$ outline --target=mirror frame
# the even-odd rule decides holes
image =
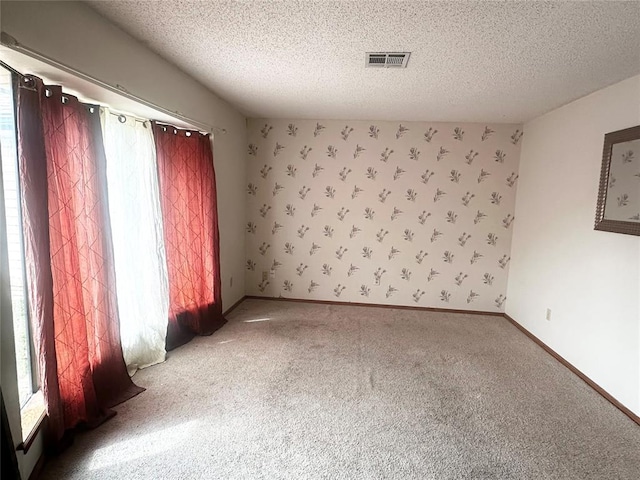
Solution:
[[[640,236],[640,222],[605,219],[604,216],[606,204],[613,144],[616,144],[640,139],[640,125],[605,134],[604,141],[601,171],[597,204],[595,224],[595,230]]]

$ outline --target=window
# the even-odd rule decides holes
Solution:
[[[20,197],[13,96],[11,75],[8,70],[0,67],[0,138],[2,165],[2,187],[4,192],[9,275],[13,318],[13,326],[19,399],[22,413],[22,425],[23,437],[28,436],[41,414],[41,395],[34,395],[38,390],[37,369],[34,361],[32,337],[30,332],[27,302],[27,293],[25,279],[25,260],[22,236]]]

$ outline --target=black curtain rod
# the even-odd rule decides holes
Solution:
[[[115,116],[119,118],[122,123],[124,123],[121,119],[128,117],[132,118],[135,121],[141,123],[151,122],[151,119],[147,119],[141,118],[131,114],[124,114],[115,112],[108,108],[108,113]],[[27,76],[4,62],[5,61],[0,60],[0,66],[22,78],[27,78]],[[176,127],[167,123],[163,122],[157,122],[165,127],[169,127],[174,129],[185,130],[189,131],[194,129],[180,127]],[[97,106],[104,108],[101,104]]]
[[[4,62],[0,60],[0,66],[1,66],[6,69],[22,78],[23,78],[26,76],[14,68]]]
[[[19,43],[15,38],[5,32],[0,32],[0,44],[20,53],[64,71],[84,80],[88,81],[107,90],[118,94],[157,111],[182,121],[199,130],[210,133],[218,132],[226,134],[227,130],[221,127],[213,126],[186,116],[177,111],[173,111],[131,93],[127,89],[120,85],[113,86],[107,83],[60,62]],[[24,77],[24,75],[9,66],[10,70]]]

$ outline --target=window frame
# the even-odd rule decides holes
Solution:
[[[22,450],[26,453],[33,442],[46,415],[43,396],[40,387],[40,381],[34,337],[30,315],[30,306],[27,282],[26,259],[23,229],[18,227],[17,240],[20,257],[22,281],[20,287],[23,293],[23,300],[24,319],[20,322],[24,324],[27,340],[26,351],[29,368],[29,394],[23,399],[18,399],[21,417],[21,437],[22,441],[18,446],[18,450]],[[23,216],[22,203],[22,194],[19,178],[17,124],[16,92],[15,71],[1,61],[0,66],[11,80],[10,85],[14,143],[15,151],[10,159],[4,158],[0,167],[0,186],[3,190],[3,210],[2,214],[6,219],[9,207],[12,211],[15,206],[8,206],[6,201],[5,190],[6,173],[2,167],[10,162],[14,161],[15,178],[9,181],[15,182],[16,203],[15,210],[19,224],[22,225]],[[11,294],[9,300],[11,307],[11,317],[5,321],[12,321],[12,328],[14,344],[13,355],[16,361],[16,381],[18,381],[18,353],[16,347],[18,340],[14,326],[15,324],[16,306]],[[7,246],[7,259],[9,254],[9,233],[7,227],[4,233]],[[8,264],[9,289],[15,285],[11,280],[11,270]],[[20,391],[18,383],[17,388]]]

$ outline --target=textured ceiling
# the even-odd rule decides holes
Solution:
[[[603,87],[640,73],[640,1],[568,2],[478,2],[366,1],[108,1],[88,1],[96,10],[252,117],[503,122],[523,122]],[[412,51],[411,59],[406,70],[364,68],[366,51]]]

